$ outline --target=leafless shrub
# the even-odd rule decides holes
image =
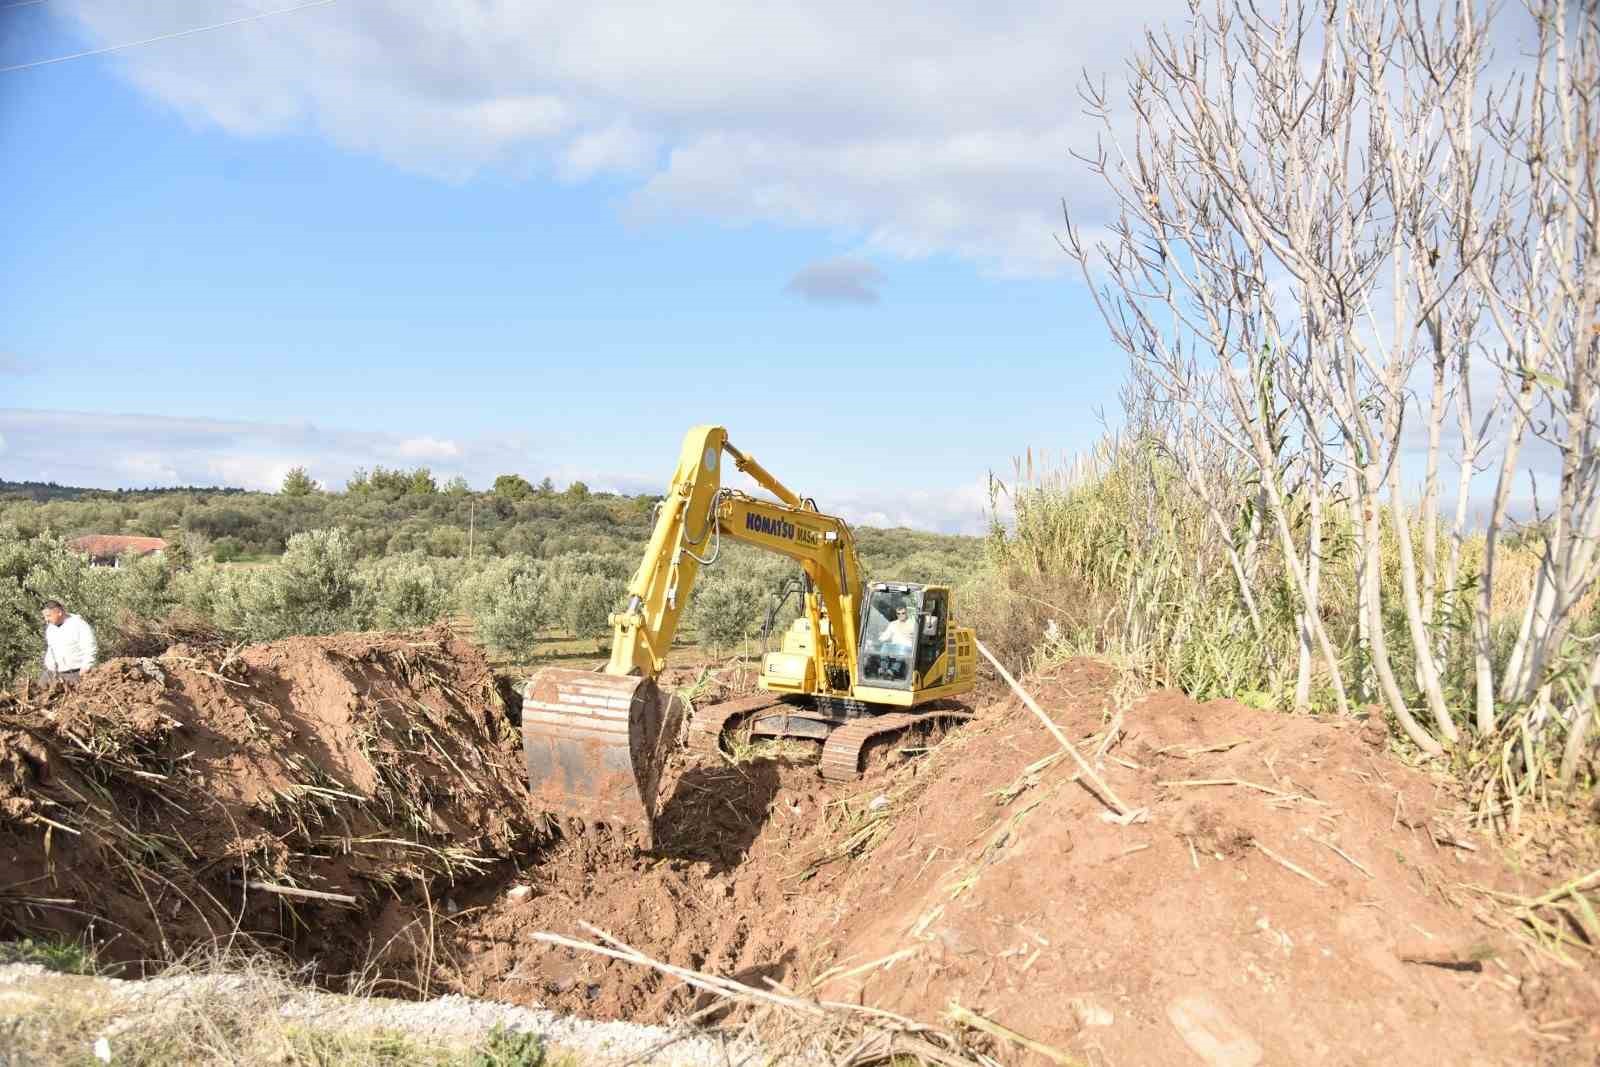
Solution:
[[[1416,748],[1435,756],[1467,742],[1518,747],[1518,790],[1540,776],[1541,760],[1521,741],[1552,721],[1568,729],[1563,775],[1572,778],[1592,719],[1600,662],[1579,608],[1600,574],[1600,479],[1595,391],[1600,364],[1600,15],[1593,6],[1534,0],[1526,11],[1536,42],[1532,56],[1493,57],[1490,30],[1518,14],[1461,1],[1436,10],[1375,0],[1286,4],[1270,11],[1236,0],[1193,6],[1187,33],[1149,35],[1130,65],[1126,101],[1091,83],[1083,95],[1109,134],[1091,163],[1104,177],[1119,207],[1109,231],[1088,234],[1069,217],[1064,241],[1132,368],[1126,401],[1135,424],[1166,453],[1208,515],[1252,624],[1260,631],[1261,601],[1282,581],[1297,615],[1296,704],[1305,706],[1315,672],[1331,687],[1339,708],[1378,696]],[[1497,554],[1512,521],[1513,488],[1528,477],[1544,535],[1539,566],[1513,636],[1496,641]],[[1330,523],[1348,528],[1353,548],[1354,648],[1332,625],[1327,567]],[[1469,558],[1475,474],[1495,470],[1481,558]],[[1555,484],[1527,454],[1532,441],[1557,460]],[[1421,453],[1421,493],[1411,489],[1407,453]],[[1441,516],[1449,464],[1456,474],[1452,514]],[[1132,140],[1114,137],[1131,114]]]

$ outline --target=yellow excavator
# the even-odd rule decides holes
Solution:
[[[797,562],[803,573],[803,611],[783,636],[780,648],[762,656],[758,695],[696,712],[688,732],[691,746],[714,750],[727,730],[750,720],[754,736],[807,736],[824,742],[820,771],[830,780],[854,779],[867,743],[922,725],[968,717],[951,699],[972,690],[977,672],[974,631],[956,624],[950,590],[944,586],[864,580],[852,533],[841,519],[820,513],[812,499],[799,497],[732,444],[720,425],[690,429],[642,561],[630,583],[625,609],[610,616],[614,631],[610,660],[601,672],[549,667],[530,678],[523,697],[522,730],[529,782],[537,803],[547,811],[652,833],[663,766],[681,731],[682,702],[656,685],[701,568],[715,565],[724,539],[779,553]],[[723,486],[724,456],[777,500],[763,499]]]

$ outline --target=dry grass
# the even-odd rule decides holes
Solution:
[[[1473,885],[1464,885],[1460,887],[1488,898],[1501,906],[1500,916],[1509,921],[1508,928],[1566,967],[1579,966],[1573,951],[1593,961],[1600,953],[1600,868],[1569,880],[1535,897],[1507,893]]]
[[[735,1004],[745,1009],[722,1024],[723,1031],[739,1040],[759,1039],[771,1062],[818,1062],[854,1067],[883,1064],[933,1064],[942,1067],[998,1067],[999,1061],[987,1051],[992,1033],[976,1026],[972,1034],[961,1020],[949,1027],[927,1024],[879,1008],[822,999],[815,984],[795,991],[768,977],[763,988],[654,959],[591,924],[584,924],[592,942],[550,933],[535,933],[534,940],[606,957],[663,974],[711,995],[713,1004],[699,1014],[703,1016]]]

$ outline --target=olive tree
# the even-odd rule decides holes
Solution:
[[[554,587],[544,562],[524,555],[515,555],[492,560],[463,583],[460,596],[462,605],[473,618],[478,637],[495,649],[516,654],[530,651],[544,631],[555,621],[557,604]]]
[[[711,649],[725,651],[736,647],[759,628],[767,599],[766,587],[754,578],[730,577],[700,582],[696,589],[690,612],[690,620],[700,641]]]

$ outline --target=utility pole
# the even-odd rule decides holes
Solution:
[[[470,500],[469,505],[469,562],[473,561],[475,526],[475,511],[476,499],[474,495]]]

